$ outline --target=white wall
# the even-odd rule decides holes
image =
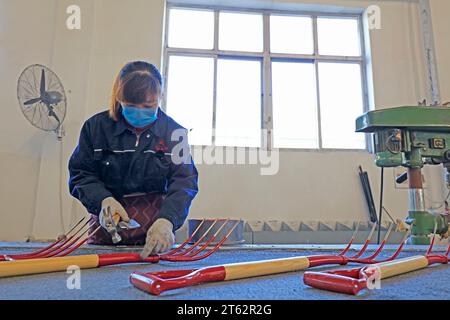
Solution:
[[[76,143],[81,125],[86,118],[99,111],[106,109],[113,78],[124,63],[136,59],[146,59],[159,66],[161,61],[163,25],[165,5],[163,0],[94,0],[42,0],[38,1],[16,0],[0,0],[0,101],[4,111],[0,120],[0,211],[0,240],[19,241],[30,235],[39,238],[52,238],[84,212],[82,206],[67,193],[67,161]],[[375,198],[378,199],[378,181],[379,169],[373,165],[372,156],[364,152],[328,152],[282,151],[280,157],[280,173],[274,176],[260,176],[258,166],[213,166],[199,165],[201,191],[194,202],[191,212],[192,217],[210,217],[223,216],[240,217],[247,220],[327,220],[331,221],[366,220],[368,216],[357,174],[357,167],[361,164],[369,173]],[[376,108],[384,108],[407,104],[416,104],[418,100],[428,97],[423,54],[419,29],[417,4],[398,1],[316,1],[308,0],[313,3],[362,7],[375,3],[382,8],[382,29],[371,31]],[[29,125],[20,112],[15,94],[17,77],[24,68],[32,63],[42,63],[56,71],[64,83],[68,97],[68,112],[65,124],[67,133],[63,145],[62,162],[59,158],[60,144],[53,135],[43,133]],[[436,0],[433,26],[437,29],[435,37],[438,54],[442,92],[449,85],[449,59],[448,22],[444,12],[450,10],[450,2]],[[405,217],[407,208],[407,196],[405,190],[394,190],[391,170],[386,171],[385,205],[395,217]],[[66,6],[77,3],[82,8],[82,30],[70,31],[65,28]],[[278,6],[278,1],[263,1],[254,2]],[[62,187],[62,211],[59,202],[59,186]],[[295,6],[298,1],[285,1],[286,5]],[[62,163],[64,174],[59,176],[59,167]]]
[[[130,2],[104,0],[79,0],[75,1],[57,0],[28,1],[24,0],[0,0],[0,83],[2,87],[0,99],[5,111],[0,119],[0,202],[2,206],[0,217],[0,240],[21,241],[31,235],[36,238],[51,238],[60,233],[71,223],[84,213],[83,207],[67,193],[67,162],[76,145],[82,122],[91,115],[107,108],[109,92],[116,74],[123,64],[133,59],[147,59],[160,66],[162,42],[162,30],[164,11],[164,1],[134,0]],[[64,84],[67,95],[68,109],[65,123],[66,135],[63,141],[63,155],[60,161],[60,144],[53,134],[44,133],[31,126],[23,116],[18,105],[16,95],[17,78],[25,67],[35,63],[47,65],[56,72]],[[82,21],[81,30],[70,31],[66,27],[66,8],[74,3],[81,7]],[[59,190],[62,190],[62,210],[59,198]],[[62,177],[58,175],[61,165]]]
[[[447,18],[450,11],[450,2],[445,0],[431,0],[430,4],[433,22],[432,24],[435,38],[437,39],[435,44],[436,48],[436,56],[440,86],[441,98],[442,102],[446,102],[450,101],[450,19]]]

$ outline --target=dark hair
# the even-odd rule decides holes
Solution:
[[[111,118],[117,121],[117,116],[120,105],[120,101],[125,101],[129,103],[138,104],[145,102],[147,99],[148,95],[159,95],[161,94],[163,82],[161,74],[158,69],[154,65],[144,61],[134,61],[123,66],[116,77],[113,85],[109,110],[109,114]]]

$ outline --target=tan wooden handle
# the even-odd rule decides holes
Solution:
[[[414,256],[392,261],[385,262],[373,265],[372,267],[379,267],[381,279],[383,279],[413,271],[417,270],[422,269],[428,266],[428,259],[424,256]]]
[[[262,276],[266,275],[273,274],[303,270],[309,267],[310,263],[307,257],[293,257],[291,258],[284,258],[253,262],[249,262],[229,264],[225,265],[226,276],[224,280],[231,280],[257,276]]]
[[[120,214],[116,212],[116,213],[113,214],[113,220],[115,225],[117,226],[121,219],[121,218]]]
[[[98,265],[99,259],[98,255],[85,255],[81,256],[74,256],[50,258],[17,260],[0,262],[0,278],[5,277],[36,274],[60,271],[66,271],[68,267],[73,265],[77,266],[81,269],[96,268]]]

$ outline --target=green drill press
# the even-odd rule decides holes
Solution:
[[[410,106],[401,107],[372,111],[356,118],[356,132],[372,133],[373,139],[373,151],[376,156],[375,164],[380,167],[393,167],[402,166],[408,168],[407,174],[409,185],[409,212],[406,221],[411,227],[411,236],[408,243],[415,244],[429,244],[430,240],[429,235],[435,231],[442,236],[448,236],[450,216],[445,214],[433,214],[427,211],[425,207],[423,183],[421,171],[424,165],[443,165],[446,169],[446,183],[450,190],[450,108],[438,107]]]

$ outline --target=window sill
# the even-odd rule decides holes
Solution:
[[[277,150],[281,152],[308,152],[325,153],[329,153],[333,152],[334,153],[338,152],[349,153],[366,153],[371,154],[367,149],[349,149],[327,148],[316,149],[304,148],[279,148],[277,149],[272,149],[268,151],[272,151]],[[267,150],[266,148],[256,147],[249,147],[227,146],[223,146],[201,145],[191,145],[191,148],[209,148],[242,149],[248,149]]]

